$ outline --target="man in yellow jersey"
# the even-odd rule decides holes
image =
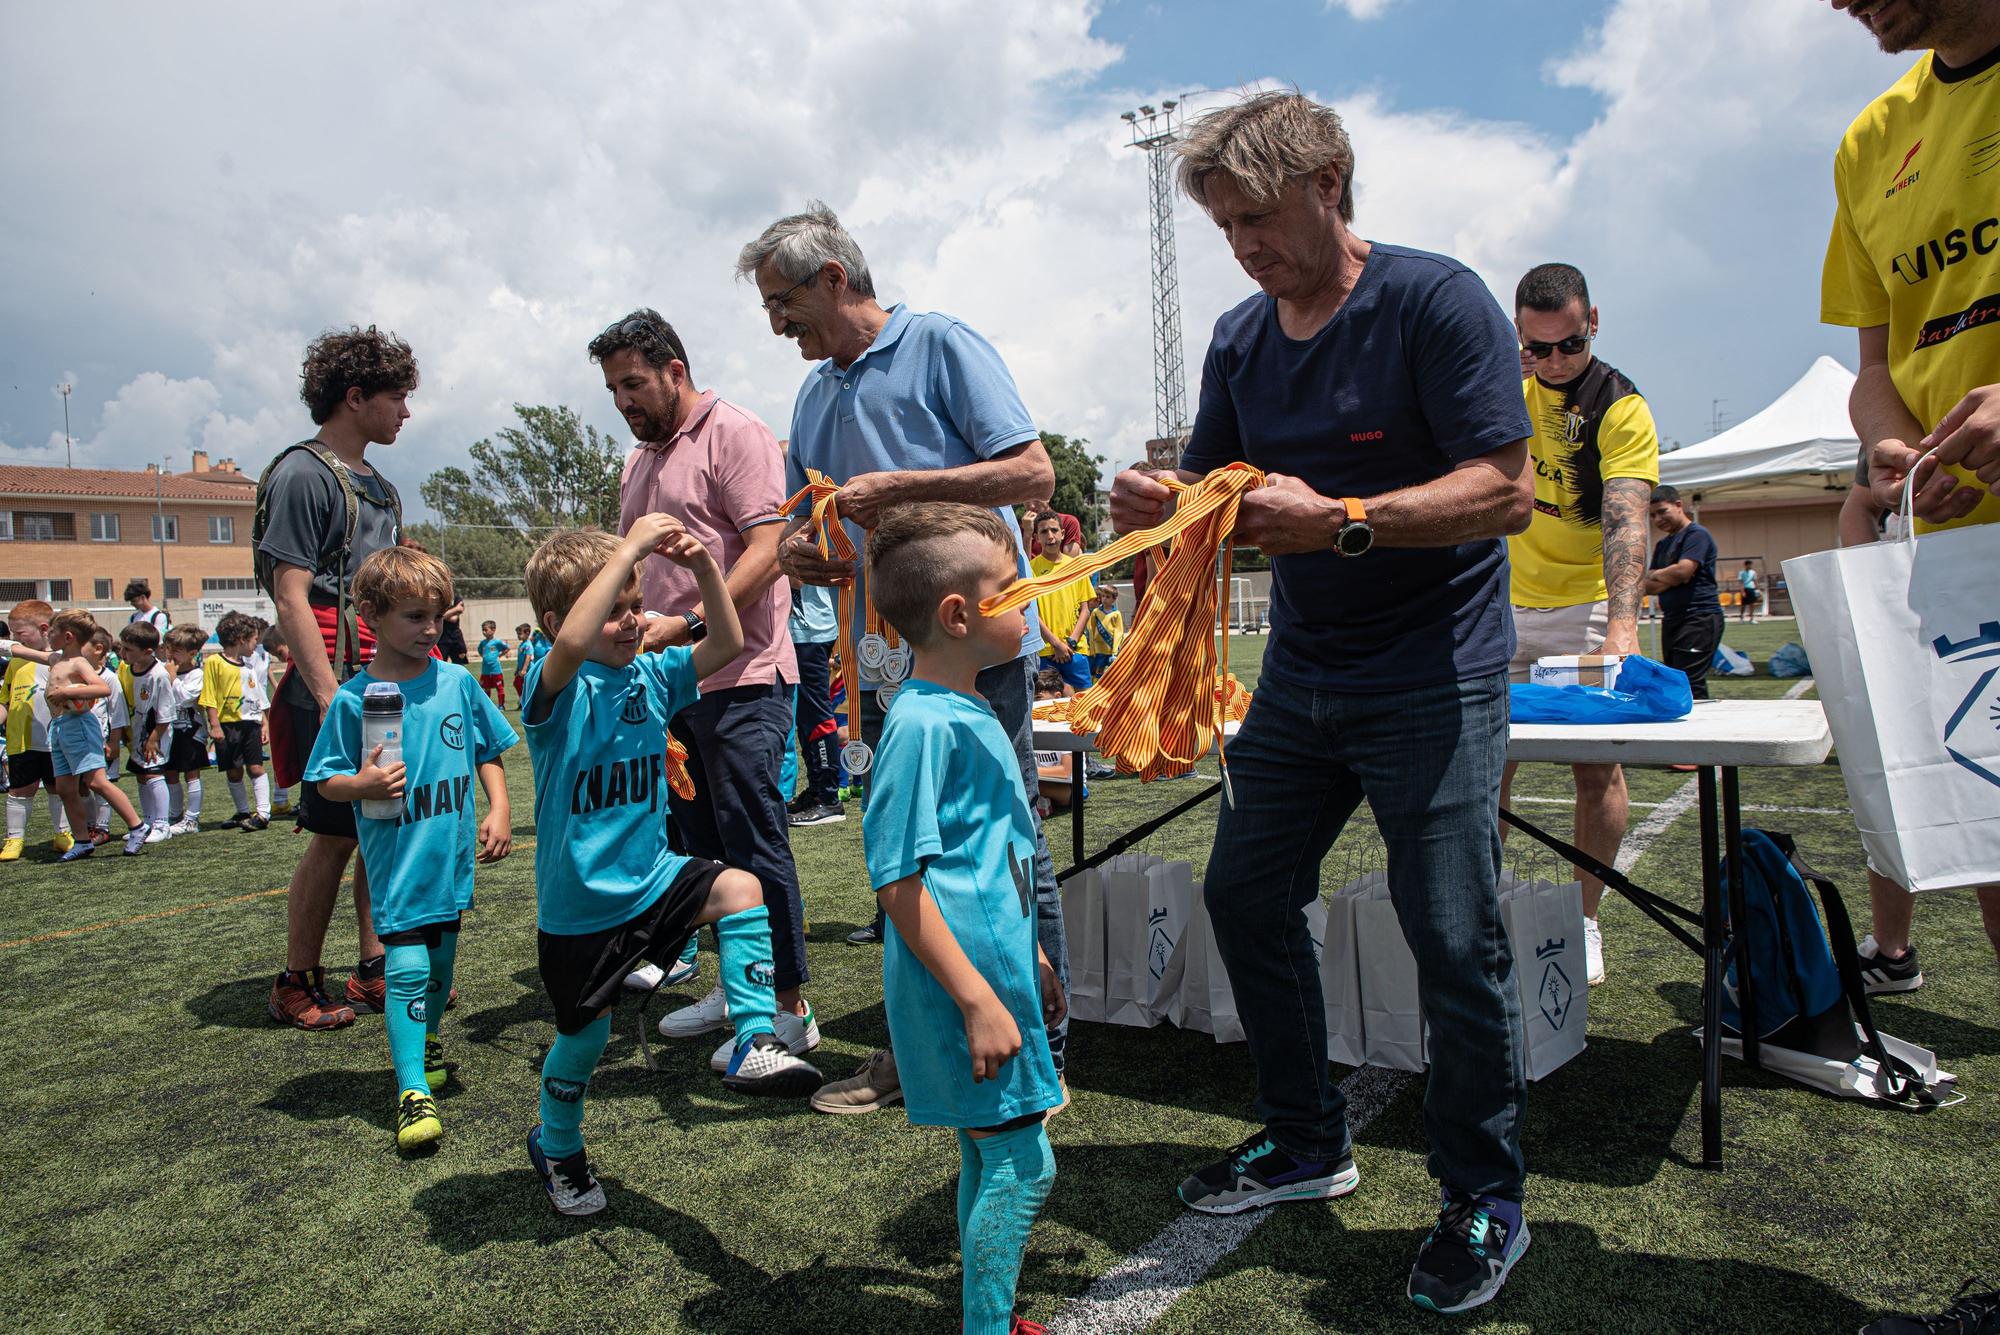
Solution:
[[[1507,540],[1517,649],[1509,669],[1512,681],[1527,682],[1532,664],[1542,656],[1637,652],[1637,617],[1647,553],[1646,512],[1651,491],[1658,479],[1658,436],[1649,408],[1630,380],[1592,354],[1599,319],[1582,272],[1569,264],[1547,263],[1530,270],[1516,286],[1516,325],[1529,373],[1522,384],[1535,433],[1529,443],[1535,478],[1534,514],[1528,530]],[[1628,822],[1628,796],[1621,766],[1575,765],[1575,832],[1577,846],[1606,863],[1614,861]],[[1598,916],[1604,883],[1580,869],[1589,984],[1605,980]],[[1515,766],[1509,763],[1503,777],[1502,804],[1507,801]]]
[[[1919,532],[2000,521],[2000,271],[2000,4],[1979,0],[1831,0],[1865,25],[1885,52],[1924,51],[1912,69],[1862,111],[1846,131],[1835,160],[1836,214],[1823,269],[1821,320],[1858,329],[1860,365],[1849,409],[1867,458],[1866,478],[1876,507],[1896,511],[1906,479],[1915,472],[1914,508]],[[1871,870],[1872,935],[1862,943],[1864,981],[1871,992],[1915,990],[1923,981],[1910,938],[1912,895]],[[1985,931],[2000,954],[2000,886],[1979,889]]]

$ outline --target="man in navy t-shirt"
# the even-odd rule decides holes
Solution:
[[[1424,1108],[1432,1174],[1443,1184],[1442,1212],[1411,1270],[1408,1296],[1429,1309],[1453,1312],[1489,1300],[1527,1244],[1519,1131],[1526,1079],[1514,965],[1498,911],[1498,794],[1507,741],[1509,661],[1514,651],[1504,536],[1527,528],[1533,497],[1515,332],[1481,279],[1451,258],[1363,240],[1353,232],[1352,147],[1336,113],[1294,93],[1269,93],[1203,117],[1181,144],[1180,183],[1217,223],[1261,292],[1220,317],[1204,364],[1199,412],[1179,470],[1187,481],[1239,459],[1266,471],[1269,485],[1243,495],[1235,535],[1273,557],[1272,633],[1253,707],[1228,751],[1234,798],[1220,810],[1205,897],[1257,1069],[1262,1130],[1180,1185],[1190,1208],[1223,1214],[1284,1200],[1344,1195],[1358,1183],[1341,1092],[1328,1077],[1323,1002],[1303,909],[1319,895],[1321,860],[1364,798],[1387,844],[1391,896],[1415,955],[1433,1062]],[[1151,474],[1131,469],[1113,485],[1112,520],[1125,532],[1159,522],[1169,492]]]
[[[1642,591],[1659,599],[1663,618],[1662,651],[1665,664],[1687,673],[1694,699],[1708,699],[1706,679],[1723,632],[1724,620],[1718,596],[1716,576],[1717,547],[1710,533],[1688,516],[1676,487],[1663,484],[1653,489],[1648,512],[1652,523],[1666,535],[1655,545]]]

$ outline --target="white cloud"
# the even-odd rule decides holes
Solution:
[[[1368,21],[1381,17],[1397,0],[1325,0],[1327,11],[1342,10],[1357,21]]]
[[[1118,52],[1092,36],[1090,4],[1047,0],[1006,8],[906,1],[840,9],[782,0],[724,10],[600,3],[482,10],[378,3],[334,8],[131,9],[109,29],[75,6],[26,9],[11,25],[23,49],[92,49],[88,72],[16,61],[0,94],[0,122],[36,128],[0,143],[0,168],[11,181],[68,181],[64,189],[0,194],[11,268],[0,286],[0,377],[42,385],[76,367],[79,462],[136,466],[166,450],[233,454],[252,468],[310,428],[295,394],[301,348],[326,325],[376,322],[411,339],[424,371],[413,422],[382,464],[405,490],[510,419],[512,402],[566,402],[618,432],[583,344],[605,321],[642,302],[665,311],[688,342],[697,377],[785,430],[804,365],[769,329],[730,267],[741,243],[811,195],[831,201],[862,241],[886,297],[961,315],[996,341],[1045,427],[1088,437],[1116,462],[1135,457],[1153,421],[1144,169],[1116,117],[1135,95],[1107,81]],[[1670,432],[1687,436],[1713,394],[1774,393],[1818,352],[1852,344],[1813,325],[1818,251],[1830,207],[1825,168],[1845,120],[1896,73],[1853,25],[1815,7],[1625,0],[1548,77],[1600,96],[1603,114],[1570,142],[1477,113],[1410,110],[1365,87],[1315,84],[1272,47],[1268,75],[1336,101],[1357,141],[1360,226],[1367,236],[1458,254],[1506,298],[1523,267],[1558,256],[1583,264],[1605,311],[1604,352],[1647,389]],[[1179,239],[1191,396],[1211,321],[1250,289],[1205,218],[1183,203]],[[60,403],[17,392],[0,411],[0,458],[60,456]],[[1341,0],[1359,18],[1381,13],[1387,0]]]

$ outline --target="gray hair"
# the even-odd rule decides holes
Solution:
[[[1179,187],[1197,203],[1205,207],[1208,182],[1219,173],[1228,179],[1249,199],[1260,204],[1273,203],[1292,180],[1332,167],[1342,181],[1338,210],[1344,222],[1354,218],[1353,185],[1354,151],[1339,114],[1295,91],[1271,91],[1250,96],[1234,105],[1210,112],[1197,119],[1175,146]]]
[[[848,287],[858,296],[874,298],[875,291],[868,265],[858,245],[825,202],[808,199],[806,211],[778,219],[741,250],[734,269],[739,280],[752,275],[767,261],[775,259],[778,272],[792,283],[803,283],[830,261],[838,261],[846,272]]]

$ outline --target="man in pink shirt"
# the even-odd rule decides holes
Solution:
[[[672,327],[651,309],[642,309],[608,327],[588,347],[636,440],[621,478],[621,532],[648,512],[672,513],[717,556],[744,632],[745,650],[737,659],[700,682],[701,698],[675,716],[670,731],[687,749],[695,797],[669,799],[681,853],[742,866],[760,878],[769,911],[778,1002],[777,1035],[796,1056],[819,1045],[819,1030],[800,989],[807,978],[803,912],[779,773],[792,733],[791,691],[798,677],[788,626],[790,586],[778,575],[777,544],[784,525],[784,462],[776,437],[755,415],[692,384],[684,347]],[[656,556],[640,566],[648,651],[698,640],[705,634],[701,598],[690,572]],[[729,1026],[723,990],[719,983],[704,1000],[663,1017],[659,1031],[670,1038],[692,1037]],[[711,1064],[726,1068],[734,1042],[726,1037]]]

